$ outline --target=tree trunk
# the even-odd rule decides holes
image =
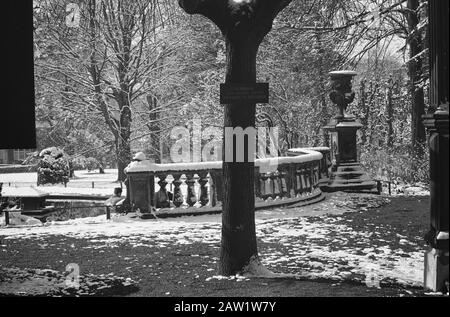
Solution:
[[[184,0],[178,0],[180,6],[189,14],[201,14],[211,20],[218,26],[225,38],[227,49],[227,63],[226,84],[252,84],[256,82],[256,58],[258,47],[265,36],[271,30],[273,21],[280,11],[289,4],[292,0],[254,0],[250,1]],[[241,271],[252,261],[257,261],[257,249],[254,210],[255,206],[254,185],[254,167],[253,156],[250,161],[248,157],[244,162],[223,162],[224,188],[222,223],[222,240],[220,256],[220,272],[224,275],[233,275]],[[224,128],[229,127],[233,128],[240,127],[244,130],[249,127],[255,127],[255,117],[256,107],[254,103],[243,102],[225,105],[224,118]],[[248,142],[244,147],[244,153],[248,156],[248,144],[254,142]],[[237,146],[233,140],[233,149]],[[225,158],[226,149],[222,152]]]
[[[224,158],[223,168],[224,190],[222,221],[222,239],[220,257],[220,272],[224,275],[233,275],[240,271],[253,258],[257,257],[257,249],[254,210],[255,205],[254,186],[254,163],[247,160],[243,163],[225,162]],[[256,82],[256,56],[259,44],[248,40],[247,36],[241,34],[232,38],[226,38],[227,50],[227,64],[226,83],[252,84]],[[240,127],[244,130],[248,127],[255,127],[255,117],[256,105],[251,103],[244,104],[231,104],[225,106],[224,119],[224,127]],[[248,154],[248,141],[245,145],[244,153]],[[235,143],[233,143],[234,154],[238,150]],[[223,154],[225,158],[225,150]]]
[[[131,124],[132,120],[131,115],[131,105],[129,104],[129,100],[126,87],[122,87],[122,90],[116,98],[118,102],[120,110],[120,123],[119,138],[116,144],[118,164],[118,181],[125,181],[126,177],[124,170],[131,160],[131,148],[130,144],[131,128]]]
[[[361,80],[360,85],[359,107],[363,114],[361,121],[363,127],[361,130],[361,141],[363,145],[365,145],[367,141],[368,120],[369,114],[368,116],[367,105],[366,80],[365,82],[365,80]]]
[[[321,139],[314,140],[316,146],[320,146],[321,144],[328,147],[329,145],[328,137],[326,132],[323,128],[328,124],[329,118],[327,106],[326,95],[326,77],[325,73],[324,68],[323,58],[325,51],[322,45],[321,34],[317,29],[316,31],[316,42],[317,56],[318,72],[317,74],[318,78],[317,89],[315,89],[315,96],[318,96],[317,106],[321,107],[320,108],[320,124],[316,132],[317,135],[321,135]]]
[[[411,125],[411,145],[416,154],[423,154],[421,145],[423,145],[426,139],[426,135],[425,128],[421,119],[425,112],[424,92],[423,88],[419,86],[421,80],[422,70],[422,57],[417,56],[422,50],[422,41],[421,34],[416,30],[419,23],[419,17],[417,12],[419,5],[419,0],[408,0],[407,3],[408,9],[411,10],[408,14],[409,43],[410,53],[410,61],[408,65],[408,74],[410,81],[410,92],[412,108],[411,109]]]
[[[394,114],[393,103],[393,81],[391,77],[388,81],[387,94],[386,114],[387,120],[387,134],[386,138],[387,148],[391,148],[393,144],[393,132],[394,134],[393,127]]]
[[[147,126],[150,132],[150,153],[149,158],[154,160],[155,163],[161,163],[161,155],[160,151],[161,147],[160,141],[160,134],[159,115],[157,110],[155,110],[157,107],[157,99],[153,96],[148,95],[147,100],[149,111],[149,117],[150,121]]]
[[[322,93],[320,97],[321,111],[321,121],[319,129],[318,134],[321,135],[321,139],[319,141],[320,144],[318,146],[322,145],[328,147],[330,146],[327,133],[326,132],[322,127],[326,126],[330,118],[329,118],[326,99],[324,94]],[[326,91],[325,86],[323,83],[319,86],[325,90],[322,91]]]
[[[96,42],[97,37],[96,24],[96,0],[90,0],[88,3],[90,47],[90,60],[89,71],[94,89],[94,94],[98,107],[104,118],[106,123],[114,137],[117,161],[117,164],[119,169],[118,176],[118,180],[124,180],[126,177],[123,170],[127,165],[129,160],[128,156],[125,151],[121,150],[123,147],[121,143],[124,138],[127,138],[127,134],[125,133],[119,128],[122,120],[115,120],[110,114],[108,105],[103,97],[104,92],[101,85],[101,71],[98,66]],[[116,97],[118,104],[121,105],[128,100],[122,97],[118,98]],[[128,140],[129,138],[129,132],[128,134]]]

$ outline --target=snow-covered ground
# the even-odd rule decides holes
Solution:
[[[0,174],[0,183],[4,183],[3,187],[2,194],[6,196],[16,196],[31,188],[35,188],[42,192],[54,195],[80,195],[103,196],[109,196],[113,194],[115,187],[120,187],[120,183],[116,181],[117,179],[117,170],[113,169],[106,169],[104,174],[100,174],[96,171],[75,171],[75,178],[71,179],[66,188],[61,184],[36,186],[37,180],[37,173],[18,173]],[[187,186],[184,182],[180,187],[182,194],[185,200],[187,196]],[[194,183],[195,191],[198,199],[200,189],[200,184]],[[155,177],[155,192],[160,190],[158,183],[159,178]],[[122,196],[126,196],[126,187],[122,182]],[[171,182],[174,179],[169,175],[166,179]],[[169,190],[171,189],[170,184],[165,187]],[[92,182],[94,182],[94,188],[92,188]],[[205,185],[209,188],[209,184]]]
[[[263,245],[260,249],[261,260],[264,265],[275,272],[288,273],[294,276],[340,280],[350,279],[377,285],[381,282],[392,282],[408,285],[421,286],[423,277],[423,248],[410,240],[418,237],[398,237],[399,242],[397,246],[408,246],[408,253],[400,247],[391,247],[389,242],[382,238],[387,234],[392,234],[392,228],[384,227],[372,232],[354,231],[347,223],[340,221],[339,214],[355,210],[348,207],[345,201],[346,196],[338,193],[318,204],[296,209],[284,209],[258,212],[256,215],[257,235]],[[45,242],[47,237],[57,235],[90,240],[88,248],[95,249],[116,248],[118,243],[126,241],[134,247],[166,247],[196,243],[215,245],[220,244],[221,215],[186,217],[170,219],[142,220],[128,216],[115,216],[109,221],[102,215],[97,217],[77,219],[22,228],[0,228],[0,237],[6,239],[38,239],[42,241],[42,248],[51,248]],[[83,171],[75,171],[76,178],[69,183],[67,189],[62,186],[42,186],[38,189],[53,194],[69,194],[110,195],[116,185],[116,170],[106,170],[105,174]],[[18,174],[0,174],[0,182],[7,183],[36,183],[36,173],[22,173]],[[426,195],[430,193],[422,186],[406,187],[393,193],[397,195]],[[20,189],[12,186],[4,185],[3,192]],[[92,189],[88,184],[94,180],[96,188]],[[207,279],[217,278],[210,275]]]
[[[383,282],[415,286],[421,286],[423,277],[423,249],[408,237],[396,235],[400,243],[394,248],[386,239],[386,234],[394,234],[389,226],[383,226],[372,232],[356,231],[338,215],[348,211],[344,206],[337,208],[339,202],[343,203],[343,197],[338,196],[318,204],[297,209],[289,209],[266,211],[256,213],[256,225],[262,264],[274,272],[285,273],[303,278],[324,278],[338,281],[347,280],[354,280],[376,286]],[[41,242],[41,248],[51,250],[52,246],[46,242],[48,237],[61,235],[78,239],[86,239],[90,243],[83,248],[101,251],[110,248],[117,248],[119,244],[128,243],[133,247],[150,247],[169,248],[175,245],[185,245],[200,243],[215,247],[220,243],[221,233],[221,215],[216,215],[150,220],[140,220],[132,215],[124,216],[115,216],[108,222],[103,215],[98,217],[77,219],[24,228],[8,228],[0,229],[0,236],[5,240],[11,239],[24,240],[31,239]],[[205,278],[208,280],[219,277],[211,275]],[[333,216],[326,215],[331,210],[335,212]],[[408,246],[408,253],[400,247]],[[298,217],[307,215],[314,217]]]
[[[381,228],[375,232],[358,232],[344,224],[336,224],[341,219],[324,217],[322,221],[312,222],[307,218],[287,219],[274,222],[270,221],[260,224],[258,234],[262,241],[282,244],[288,252],[287,253],[269,249],[263,251],[262,262],[270,266],[278,264],[288,268],[291,273],[299,273],[304,276],[341,280],[354,279],[372,283],[393,282],[401,284],[418,286],[422,285],[423,275],[423,250],[418,246],[415,252],[405,252],[400,248],[392,249],[387,242],[381,238],[381,232],[390,228]],[[415,245],[407,239],[403,239],[404,244]]]
[[[99,174],[97,170],[89,172],[86,170],[74,171],[75,179],[71,179],[69,183],[77,183],[91,181],[114,182],[117,178],[117,169],[105,169],[105,174]],[[0,174],[0,182],[7,183],[9,182],[13,183],[17,182],[18,183],[24,182],[37,183],[37,175],[36,171],[31,173],[12,173]]]
[[[37,180],[37,173],[18,173],[0,174],[0,183],[4,183],[3,188],[3,195],[12,195],[20,190],[20,189],[28,187],[33,187],[37,188],[41,191],[49,194],[56,195],[112,195],[115,187],[120,187],[120,183],[116,182],[117,178],[117,169],[106,169],[104,174],[99,174],[97,170],[89,172],[87,170],[74,172],[75,178],[71,179],[65,188],[63,184],[36,186]],[[126,188],[123,184],[123,195],[126,195]],[[92,188],[92,182],[94,182],[94,188]]]
[[[75,178],[70,180],[66,188],[62,184],[39,186],[38,189],[44,192],[55,195],[112,195],[114,188],[120,186],[120,182],[116,182],[117,178],[117,169],[106,169],[104,174],[99,174],[97,170],[89,172],[87,170],[81,171],[75,171]],[[0,183],[4,183],[3,192],[6,195],[16,192],[22,188],[27,187],[36,187],[37,179],[37,173],[18,173],[0,174]],[[392,196],[415,195],[429,196],[429,186],[419,183],[410,185],[406,184],[392,184],[391,191]],[[183,183],[180,188],[185,198],[187,194],[187,186]],[[158,178],[155,178],[155,191],[159,191]],[[195,188],[197,195],[199,190],[199,184],[195,183]],[[387,183],[382,191],[386,194],[388,193]],[[126,196],[126,187],[122,185],[123,190],[122,194]],[[171,181],[172,179],[170,175],[167,179]],[[167,185],[167,189],[170,190],[170,185]],[[94,188],[92,188],[92,182],[94,182]]]
[[[391,183],[391,196],[429,196],[430,194],[429,187],[427,184],[421,183],[412,184],[398,183]],[[388,189],[388,184],[384,182],[383,187],[383,192],[384,194],[388,194],[389,190]]]

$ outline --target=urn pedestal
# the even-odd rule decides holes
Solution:
[[[361,123],[357,121],[355,117],[345,113],[346,107],[354,100],[354,94],[351,89],[351,78],[357,74],[351,71],[330,72],[332,92],[330,94],[330,98],[339,108],[339,114],[332,119],[328,125],[323,128],[328,133],[331,150],[331,155],[332,163],[330,179],[328,183],[321,186],[322,190],[327,192],[340,191],[375,191],[377,187],[377,183],[364,170],[358,160],[357,141],[357,131],[362,127]]]

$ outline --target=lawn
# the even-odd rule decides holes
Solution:
[[[140,220],[130,217],[115,217],[109,222],[102,217],[78,219],[39,227],[0,229],[0,266],[4,269],[3,285],[0,292],[12,294],[19,283],[6,282],[5,268],[32,269],[48,269],[64,272],[67,264],[76,263],[80,268],[80,274],[96,277],[107,275],[135,280],[137,288],[128,291],[129,296],[244,296],[422,296],[428,294],[422,290],[423,256],[426,247],[422,238],[428,227],[429,196],[400,196],[390,197],[371,195],[334,193],[321,203],[300,208],[274,210],[258,212],[256,218],[259,253],[262,263],[273,272],[286,273],[284,277],[273,278],[242,276],[227,278],[218,275],[217,270],[220,245],[221,220],[219,215],[150,220]]]

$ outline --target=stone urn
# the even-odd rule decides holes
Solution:
[[[335,117],[337,119],[346,118],[346,110],[349,104],[353,102],[355,98],[355,92],[352,91],[352,78],[358,74],[354,71],[344,70],[341,71],[334,71],[329,73],[330,77],[330,81],[331,91],[329,95],[332,102],[338,106],[339,112]]]

